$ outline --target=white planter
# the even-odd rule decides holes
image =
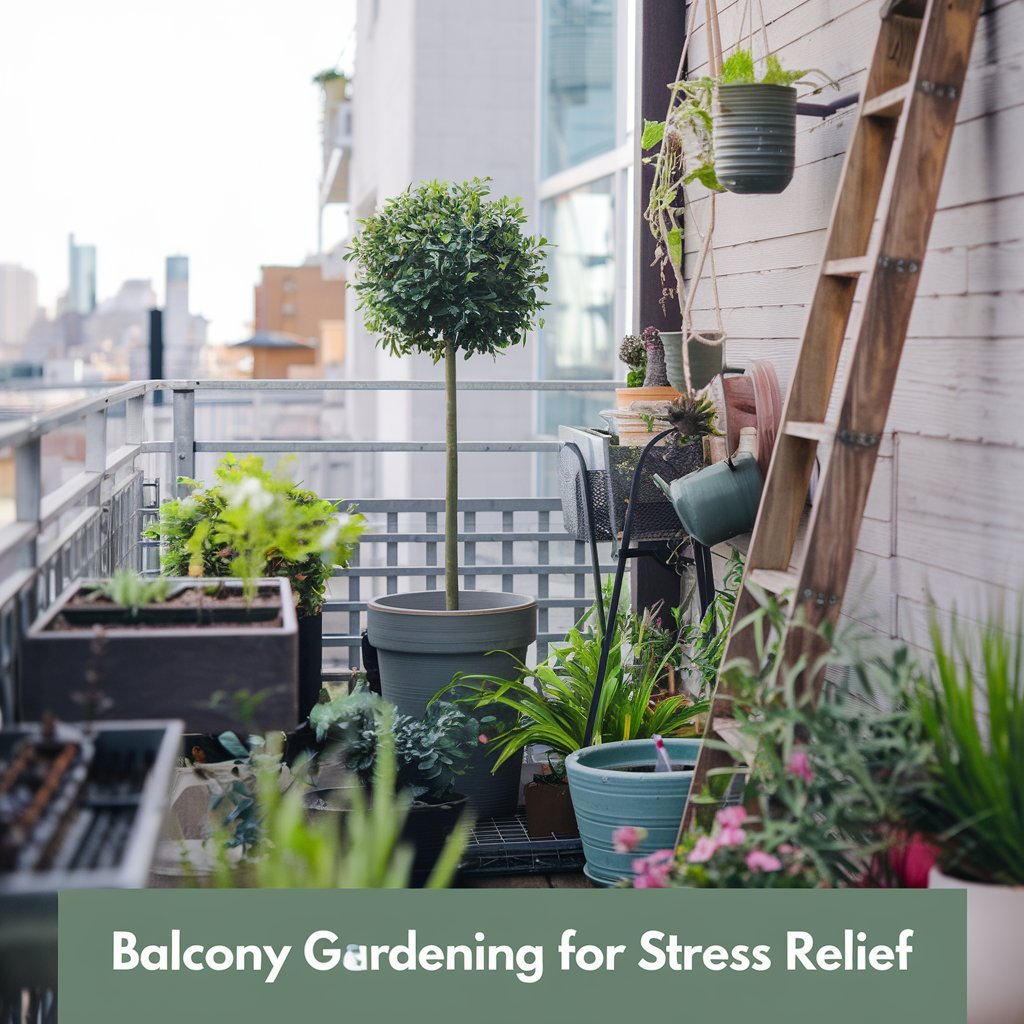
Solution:
[[[1021,1024],[1024,1017],[1024,886],[987,885],[965,881],[946,875],[933,866],[929,878],[929,887],[935,889],[966,889],[967,896],[967,1024]]]

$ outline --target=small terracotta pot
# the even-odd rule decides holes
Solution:
[[[527,825],[527,832],[531,838],[569,837],[578,835],[578,828],[568,784],[564,783],[551,783],[529,782],[524,788]]]

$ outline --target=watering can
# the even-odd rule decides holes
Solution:
[[[694,540],[708,547],[752,530],[756,519],[763,485],[763,477],[754,454],[743,452],[731,459],[717,463],[668,483],[656,474],[652,479],[672,504],[683,527]]]

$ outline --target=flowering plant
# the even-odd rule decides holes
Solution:
[[[759,830],[760,821],[750,817],[744,807],[729,807],[718,811],[711,832],[691,832],[677,851],[662,850],[633,861],[633,888],[693,887],[698,888],[815,888],[827,886],[807,852],[790,842],[784,841],[785,830],[769,826]],[[631,852],[646,836],[645,830],[629,827],[615,831],[613,842],[618,852]]]

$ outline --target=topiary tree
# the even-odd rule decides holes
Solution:
[[[396,357],[420,351],[445,364],[446,422],[446,489],[445,550],[446,608],[458,610],[458,483],[456,353],[496,355],[513,344],[524,343],[528,333],[544,323],[538,316],[546,304],[538,297],[548,281],[543,253],[548,241],[524,233],[525,214],[520,201],[506,197],[490,200],[489,178],[460,183],[428,181],[387,200],[378,212],[361,223],[363,229],[350,245],[344,257],[358,266],[354,285],[367,329],[377,335],[377,344]]]

